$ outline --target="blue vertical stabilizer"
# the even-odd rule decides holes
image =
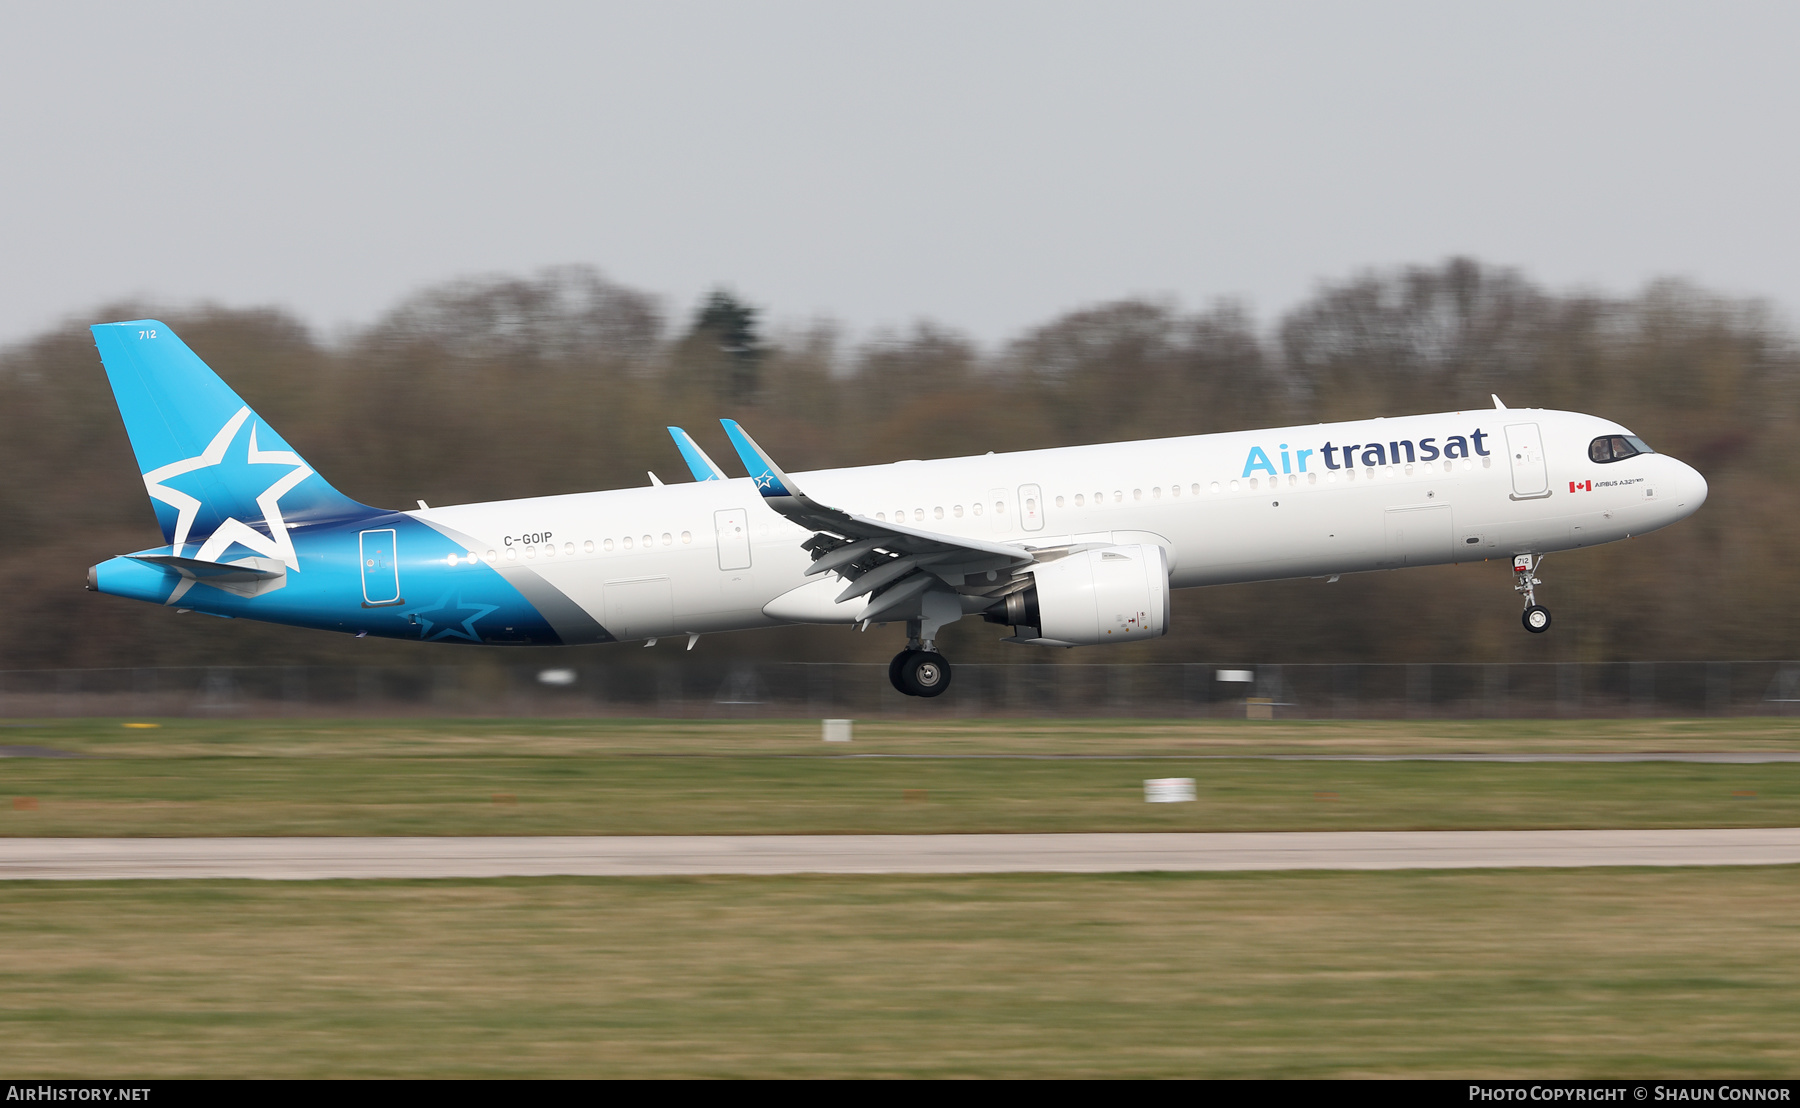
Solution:
[[[91,328],[164,537],[176,555],[217,562],[249,554],[275,558],[293,568],[297,564],[288,529],[292,525],[361,516],[373,511],[335,490],[163,323],[152,319],[96,325]]]

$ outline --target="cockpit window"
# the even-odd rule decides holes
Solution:
[[[1607,463],[1622,460],[1640,454],[1649,454],[1656,453],[1641,439],[1632,435],[1613,435],[1596,438],[1590,443],[1589,458],[1596,463]]]

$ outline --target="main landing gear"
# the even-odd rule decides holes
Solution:
[[[909,648],[896,655],[890,663],[889,671],[890,681],[897,690],[906,695],[930,698],[943,694],[950,685],[952,670],[947,660],[934,650]]]
[[[1535,634],[1547,631],[1551,624],[1551,615],[1548,609],[1536,602],[1535,587],[1543,583],[1536,575],[1536,569],[1541,565],[1543,555],[1521,554],[1514,557],[1515,589],[1523,595],[1526,605],[1522,614],[1522,623],[1527,631]]]
[[[929,698],[941,695],[950,687],[952,669],[947,659],[936,650],[935,640],[921,639],[919,621],[909,621],[908,629],[909,637],[908,646],[891,660],[889,667],[889,679],[894,688],[905,695]]]

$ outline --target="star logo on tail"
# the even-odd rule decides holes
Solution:
[[[237,518],[227,517],[194,555],[200,561],[217,561],[234,543],[284,563],[290,570],[298,571],[297,557],[280,508],[280,499],[314,472],[292,451],[258,449],[257,428],[252,422],[242,464],[286,466],[288,471],[279,475],[254,499],[270,532],[266,535]],[[182,475],[226,464],[229,451],[244,423],[252,417],[247,405],[230,418],[199,455],[165,465],[142,475],[149,496],[176,509],[177,519],[170,541],[175,555],[184,557],[188,536],[202,503],[200,499],[167,484]]]

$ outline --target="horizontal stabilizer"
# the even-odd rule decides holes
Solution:
[[[251,557],[229,562],[209,561],[175,555],[135,554],[125,556],[133,560],[158,566],[182,576],[186,585],[178,591],[177,597],[194,584],[202,584],[245,597],[254,597],[284,587],[287,568],[281,561],[269,558]]]

